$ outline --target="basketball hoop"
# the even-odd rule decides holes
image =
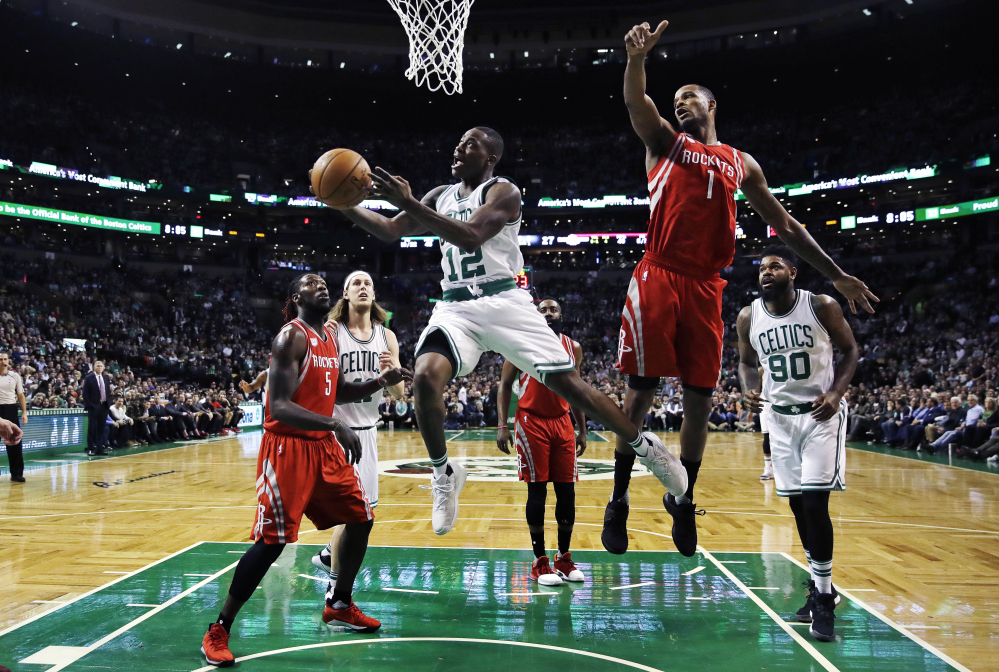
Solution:
[[[432,92],[441,89],[449,95],[462,92],[462,55],[464,35],[467,25],[470,8],[475,0],[387,0],[400,18],[409,39],[409,52],[410,66],[404,74],[418,86],[426,85]]]

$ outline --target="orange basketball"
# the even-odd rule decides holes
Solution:
[[[335,209],[347,209],[357,206],[367,195],[366,189],[371,185],[369,165],[362,156],[350,149],[338,148],[326,152],[315,162],[311,175],[313,191],[318,200]]]

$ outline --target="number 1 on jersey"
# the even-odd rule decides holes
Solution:
[[[707,199],[712,199],[713,186],[714,176],[714,170],[708,170],[708,180]]]

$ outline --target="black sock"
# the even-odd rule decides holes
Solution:
[[[572,533],[572,528],[564,529],[559,526],[558,533],[558,543],[559,553],[563,554],[569,551]]]
[[[696,461],[691,461],[686,459],[681,456],[681,463],[687,472],[688,476],[688,487],[684,495],[686,499],[693,501],[693,494],[694,486],[697,480],[698,472],[702,462],[700,460]]]
[[[226,617],[220,613],[219,617],[216,622],[221,625],[225,629],[227,633],[231,631],[234,619]]]
[[[614,486],[612,495],[612,499],[616,500],[621,498],[628,490],[636,455],[627,453],[615,452],[614,477]]]
[[[330,601],[329,606],[333,607],[338,601],[348,606],[352,603],[352,592],[340,592],[334,587],[333,593]]]
[[[530,532],[532,544],[532,549],[536,558],[539,558],[546,555],[545,538],[544,530],[538,533]]]

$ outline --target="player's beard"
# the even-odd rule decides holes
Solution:
[[[784,294],[787,290],[790,283],[790,280],[782,281],[775,280],[767,287],[761,287],[762,293],[762,297],[764,301],[771,302]]]
[[[562,334],[563,324],[562,320],[552,320],[547,322],[549,327],[557,334]]]

